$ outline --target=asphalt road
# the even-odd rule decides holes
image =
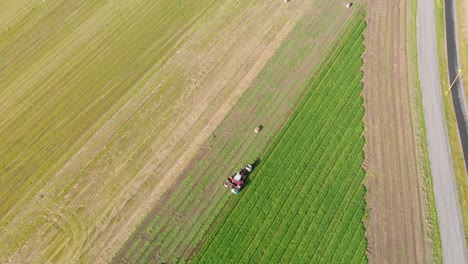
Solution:
[[[420,0],[418,4],[418,19],[417,23],[418,31],[418,48],[419,70],[428,145],[434,189],[435,200],[442,245],[442,252],[444,263],[468,263],[465,244],[463,227],[451,156],[448,140],[444,115],[442,96],[437,60],[435,26],[435,12],[433,0]],[[456,91],[458,87],[454,87],[452,93]],[[450,2],[450,0],[444,2]]]
[[[468,118],[467,115],[465,97],[464,98],[462,79],[457,75],[459,74],[458,69],[460,69],[458,58],[457,36],[456,31],[455,10],[453,0],[446,0],[445,3],[446,36],[446,41],[447,55],[449,78],[451,84],[453,83],[451,90],[450,90],[455,111],[463,153],[464,155],[465,166],[468,170],[468,132],[467,123]]]

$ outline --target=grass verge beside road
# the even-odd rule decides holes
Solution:
[[[464,162],[457,125],[453,104],[450,95],[445,95],[449,87],[448,73],[445,37],[444,5],[444,2],[440,0],[435,0],[436,18],[437,57],[438,57],[440,77],[441,83],[447,128],[455,175],[457,188],[462,215],[463,225],[465,232],[465,240],[468,244],[468,238],[467,234],[468,226],[468,187],[467,174]]]

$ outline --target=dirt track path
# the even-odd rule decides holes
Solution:
[[[370,212],[367,230],[370,263],[431,263],[431,254],[427,220],[426,201],[422,181],[422,171],[418,162],[418,128],[416,98],[415,59],[411,52],[416,47],[408,46],[415,42],[413,31],[415,27],[414,6],[411,1],[400,0],[391,2],[382,0],[368,1],[367,26],[365,42],[366,49],[364,57],[364,93],[366,113],[364,119],[366,144],[364,150],[367,176],[365,185],[368,189],[367,201]]]
[[[418,48],[420,77],[423,100],[423,105],[426,124],[426,129],[431,166],[438,219],[442,245],[442,250],[443,258],[445,263],[467,263],[463,228],[460,211],[451,155],[448,140],[445,121],[443,103],[441,97],[442,96],[437,59],[436,40],[435,32],[434,1],[428,0],[424,0],[418,6]]]

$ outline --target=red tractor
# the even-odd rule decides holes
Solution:
[[[224,186],[229,188],[234,194],[238,194],[241,189],[244,185],[247,178],[252,171],[253,167],[249,164],[234,175],[230,177],[228,177],[224,183]]]

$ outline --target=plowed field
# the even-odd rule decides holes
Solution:
[[[419,133],[422,125],[418,112],[417,98],[418,94],[417,65],[415,33],[416,27],[416,4],[412,1],[397,1],[391,2],[378,0],[367,2],[368,10],[366,19],[368,26],[365,36],[366,51],[364,57],[364,93],[366,114],[364,120],[366,128],[365,135],[366,168],[367,176],[366,185],[369,191],[367,197],[369,211],[369,221],[366,229],[369,241],[369,260],[373,263],[429,263],[433,258],[431,245],[427,196],[424,183],[426,176],[424,166],[424,155],[421,151]]]

